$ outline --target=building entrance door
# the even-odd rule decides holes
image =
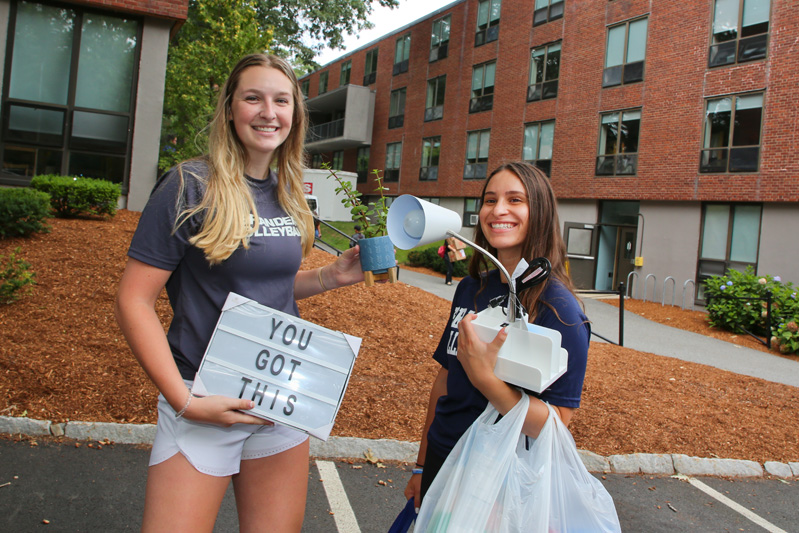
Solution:
[[[569,272],[573,282],[577,288],[589,290],[594,288],[594,278],[596,266],[596,260],[597,238],[596,225],[576,222],[565,222],[564,227]]]

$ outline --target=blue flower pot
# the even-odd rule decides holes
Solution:
[[[358,242],[360,249],[360,258],[361,266],[363,271],[370,271],[376,274],[386,273],[389,268],[396,266],[396,263],[393,244],[388,236],[375,237],[362,239]]]

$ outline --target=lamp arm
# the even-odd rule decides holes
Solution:
[[[489,252],[468,239],[451,230],[447,230],[446,234],[456,238],[464,242],[484,255],[501,271],[508,283],[510,295],[508,301],[508,306],[507,310],[508,314],[508,321],[512,324],[517,321],[516,312],[516,292],[513,280],[504,266],[491,254]]]

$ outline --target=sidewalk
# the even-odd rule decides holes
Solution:
[[[635,350],[677,358],[779,383],[799,387],[799,363],[716,339],[659,324],[625,311],[624,320],[624,346]],[[623,473],[671,474],[676,472],[698,475],[741,476],[760,476],[766,474],[782,477],[799,476],[799,463],[769,463],[762,465],[752,461],[694,458],[681,455],[661,454],[639,454],[605,457],[581,450],[583,460],[590,471],[609,471]],[[48,421],[0,416],[0,433],[63,436],[80,440],[102,441],[106,439],[123,444],[150,444],[155,434],[155,425],[118,424],[86,422],[70,422],[66,424],[52,424]],[[374,440],[345,437],[332,437],[326,442],[311,438],[311,455],[322,458],[363,458],[368,449],[379,459],[411,462],[415,459],[419,443],[396,441],[386,439]],[[586,313],[592,324],[592,330],[611,340],[618,340],[619,325],[618,308],[594,299],[584,298]],[[415,286],[448,300],[453,297],[457,282],[448,287],[441,278],[401,269],[398,281]],[[605,342],[594,335],[592,342]]]

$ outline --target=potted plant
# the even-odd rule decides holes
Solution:
[[[388,190],[382,183],[382,177],[379,170],[375,169],[372,173],[377,184],[375,191],[380,196],[376,201],[364,204],[361,198],[362,194],[358,190],[353,188],[351,182],[342,180],[333,169],[327,165],[323,166],[337,182],[336,193],[343,195],[342,202],[351,212],[352,219],[360,224],[364,237],[357,242],[360,247],[360,260],[365,279],[365,284],[370,287],[376,281],[381,281],[385,280],[392,283],[397,280],[397,268],[393,244],[387,234],[386,225],[388,209],[384,192]]]

